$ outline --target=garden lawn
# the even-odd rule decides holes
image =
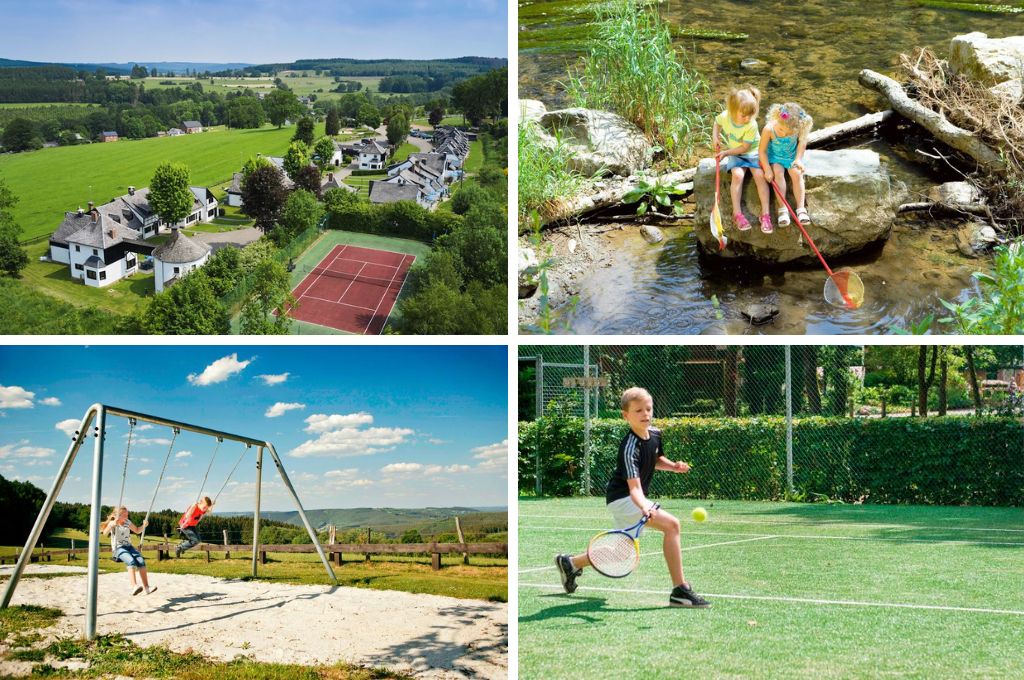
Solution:
[[[343,180],[344,183],[357,189],[357,193],[363,197],[367,197],[369,190],[369,182],[377,180],[386,179],[388,176],[386,172],[382,171],[379,173],[364,175],[350,175]]]
[[[465,125],[466,121],[462,114],[445,116],[439,124],[439,126],[456,126]],[[431,127],[427,117],[421,117],[419,118],[414,118],[411,122],[414,124],[430,128]]]
[[[483,142],[480,138],[470,143],[470,149],[465,161],[464,169],[467,174],[473,174],[478,173],[484,162]]]
[[[709,610],[668,608],[669,581],[656,530],[642,535],[640,568],[627,578],[613,580],[586,569],[574,596],[564,593],[551,557],[562,552],[581,552],[590,537],[611,522],[602,499],[521,499],[519,506],[519,669],[521,678],[597,676],[614,667],[616,678],[676,678],[686,675],[713,678],[833,678],[905,677],[922,678],[1024,678],[1024,653],[1019,642],[1024,625],[1024,591],[1020,587],[1024,557],[1024,508],[847,505],[659,499],[663,508],[682,520],[683,567],[695,590],[713,604]],[[689,518],[693,507],[701,505],[711,513],[701,525]]]
[[[210,186],[229,181],[245,160],[257,153],[280,156],[286,152],[295,127],[265,127],[258,130],[235,130],[217,129],[199,134],[42,149],[30,152],[0,155],[0,174],[19,201],[13,212],[16,221],[23,228],[22,241],[48,236],[59,226],[65,212],[84,206],[91,200],[100,205],[127,192],[127,186],[147,187],[157,166],[166,161],[185,163],[191,171],[190,182],[198,186]],[[324,132],[320,123],[319,134]]]

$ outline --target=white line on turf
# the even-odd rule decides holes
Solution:
[[[709,544],[702,544],[694,546],[685,547],[680,550],[686,552],[699,549],[741,543],[777,538],[779,537],[771,534],[766,536],[762,536],[731,541],[727,541]],[[520,569],[518,573],[527,573],[551,569],[555,569],[554,564],[549,566]],[[662,550],[649,552],[641,553],[641,557],[661,554]]]
[[[918,539],[920,538],[870,537],[863,537],[824,535],[778,534],[778,538],[814,540],[838,540],[913,543],[922,543],[934,545],[957,545],[990,546],[996,545],[1009,546],[1024,546],[1024,542],[1003,542],[980,540]],[[564,527],[530,527],[520,525],[519,530],[524,531],[573,531],[594,533],[594,528]],[[689,535],[763,535],[740,532],[715,532],[703,531],[699,532],[684,531]]]
[[[935,530],[958,531],[1024,533],[1024,529],[965,527],[956,525],[942,526],[884,523],[863,522],[853,518],[844,521],[838,519],[817,521],[813,520],[787,521],[730,519],[715,518],[716,523],[723,524],[743,524],[793,526],[851,526],[879,528],[889,528],[901,530]],[[518,519],[565,519],[565,514],[556,515],[548,514],[520,514]],[[607,513],[584,514],[574,513],[575,518],[591,518],[595,520],[606,519]],[[678,512],[685,514],[682,510]]]
[[[787,602],[803,604],[910,609],[999,614],[1017,616],[1024,616],[1024,611],[984,608],[931,605],[904,603],[874,602],[772,596],[725,594],[703,593],[706,598]],[[641,594],[664,595],[665,590],[614,588],[580,586],[577,591],[594,591]],[[530,587],[544,589],[561,590],[562,586],[558,584],[519,583],[520,587]]]

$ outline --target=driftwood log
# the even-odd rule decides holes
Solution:
[[[897,113],[927,130],[938,140],[975,160],[983,169],[996,174],[1005,174],[1006,167],[998,152],[987,145],[973,133],[952,124],[941,114],[923,106],[909,97],[903,87],[896,81],[883,75],[865,68],[859,75],[859,81],[862,86],[875,90],[888,98],[893,108]]]
[[[598,191],[587,195],[577,196],[566,200],[542,217],[542,224],[547,225],[581,215],[613,206],[621,203],[622,197],[639,186],[641,180],[667,185],[677,185],[692,181],[696,173],[696,167],[652,177],[635,175],[625,178],[615,178],[602,181]],[[865,115],[859,118],[813,132],[808,139],[808,148],[816,148],[868,133],[885,124],[895,115],[893,111],[888,110]]]

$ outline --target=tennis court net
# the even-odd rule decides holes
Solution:
[[[397,266],[395,269],[395,274],[388,277],[377,277],[348,273],[322,267],[299,267],[296,269],[303,274],[303,278],[311,276],[323,276],[356,282],[365,283],[387,288],[396,288],[400,287],[404,279],[404,272],[399,272]]]

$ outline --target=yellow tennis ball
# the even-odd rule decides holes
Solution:
[[[691,514],[693,519],[698,522],[702,522],[706,520],[708,515],[707,511],[702,507],[694,508]]]

